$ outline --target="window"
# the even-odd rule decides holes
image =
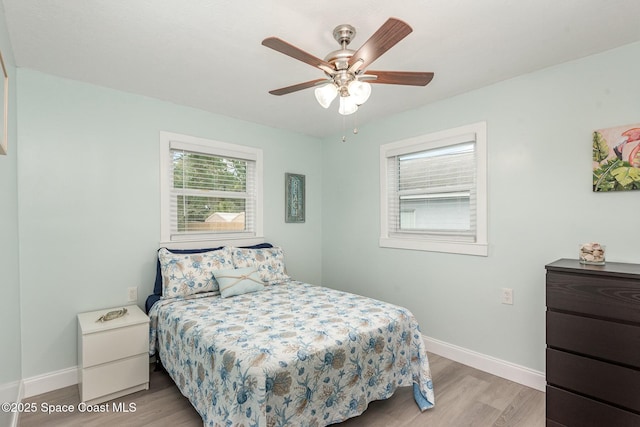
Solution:
[[[486,123],[483,122],[383,145],[380,149],[381,214],[381,229],[380,246],[389,247],[487,256],[486,135]]]
[[[255,148],[209,140],[165,132],[160,133],[161,152],[161,240],[163,244],[174,242],[213,241],[224,241],[224,244],[251,244],[255,241],[261,241],[262,233],[262,150]]]

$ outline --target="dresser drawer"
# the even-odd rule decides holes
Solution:
[[[640,280],[633,280],[604,276],[593,276],[589,275],[556,271],[547,271],[546,302],[547,308],[552,309],[629,322],[640,323],[640,311],[639,307],[640,295]]]
[[[549,347],[557,348],[635,367],[640,368],[640,326],[625,324],[550,311],[546,313],[546,340]]]
[[[148,348],[148,334],[149,328],[148,324],[144,323],[135,325],[114,329],[87,334],[81,337],[82,341],[81,346],[83,367],[88,367],[97,365],[111,361],[141,354],[144,354],[147,358]]]
[[[558,426],[601,427],[605,426],[628,427],[635,427],[640,426],[640,415],[625,411],[615,407],[551,386],[546,386],[546,409],[547,427]]]
[[[546,364],[547,384],[560,387],[607,402],[612,402],[619,406],[635,411],[640,412],[640,371],[633,369],[615,365],[600,361],[548,348],[546,352]]]
[[[149,382],[149,361],[147,353],[141,355],[120,360],[115,362],[82,369],[80,389],[82,401],[88,401]]]

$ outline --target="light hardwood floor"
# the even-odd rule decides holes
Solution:
[[[339,424],[346,427],[384,427],[395,426],[402,427],[425,426],[434,427],[501,426],[541,427],[545,425],[544,393],[523,386],[452,361],[429,352],[436,398],[436,407],[421,413],[415,404],[410,387],[399,388],[389,400],[372,402],[362,415]],[[151,371],[150,389],[109,402],[109,408],[115,403],[123,402],[125,406],[135,402],[135,412],[123,413],[97,413],[45,414],[40,411],[22,414],[19,423],[19,427],[46,426],[82,427],[103,426],[115,427],[164,426],[202,426],[201,418],[179,391],[166,373]],[[49,405],[71,405],[77,408],[79,397],[77,386],[72,386],[27,399],[23,402],[34,402],[40,410],[43,403]]]

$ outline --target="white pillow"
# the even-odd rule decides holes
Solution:
[[[219,284],[221,296],[225,298],[232,296],[263,290],[264,286],[263,281],[254,267],[250,267],[246,268],[242,268],[226,270],[219,270],[214,273],[215,278]]]

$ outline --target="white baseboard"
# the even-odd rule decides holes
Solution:
[[[17,402],[20,400],[17,400],[19,396],[21,385],[21,381],[18,380],[10,383],[0,384],[0,402]]]
[[[78,372],[77,367],[73,367],[64,369],[24,379],[24,397],[27,398],[51,391],[77,384],[78,382]]]
[[[433,353],[474,368],[509,380],[543,392],[545,391],[546,377],[544,372],[537,371],[480,353],[457,346],[432,338],[423,335],[427,350]]]
[[[0,402],[21,402],[23,398],[24,387],[22,381],[17,381],[0,385]],[[8,420],[8,426],[13,427],[17,427],[19,414],[17,411],[12,413],[4,413],[0,414],[1,420],[2,421]]]

